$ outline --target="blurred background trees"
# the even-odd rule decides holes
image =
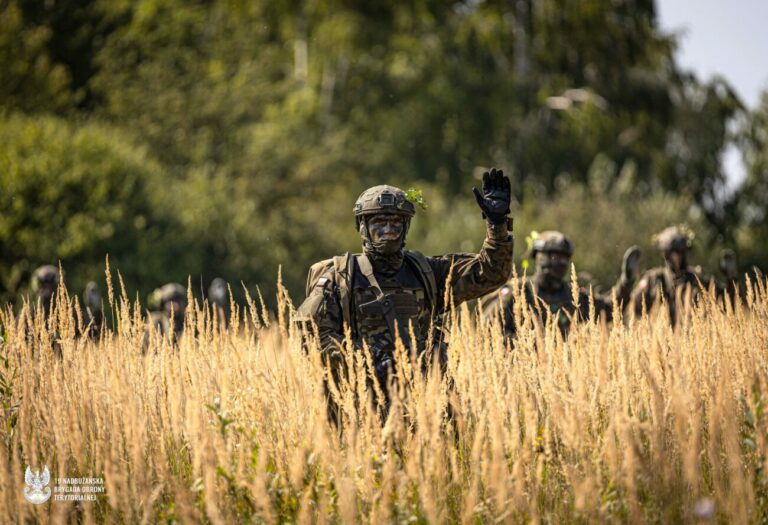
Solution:
[[[485,166],[501,166],[512,176],[516,197],[515,216],[519,258],[524,256],[524,238],[531,229],[559,228],[575,239],[577,265],[605,287],[615,278],[622,250],[634,242],[646,247],[645,266],[658,264],[649,236],[671,222],[687,222],[697,230],[698,262],[711,263],[721,245],[736,247],[743,266],[768,264],[765,205],[768,194],[768,103],[750,114],[724,80],[701,81],[675,64],[675,39],[659,30],[653,0],[559,2],[554,0],[377,2],[229,0],[8,0],[0,3],[0,172],[2,183],[0,283],[2,298],[14,301],[35,265],[61,260],[73,285],[102,275],[106,252],[132,287],[143,294],[168,279],[207,285],[216,275],[272,293],[279,264],[292,295],[300,298],[309,263],[360,246],[350,211],[355,198],[367,186],[384,182],[422,188],[430,206],[414,223],[409,245],[430,253],[477,249],[484,233],[469,190]],[[721,162],[724,149],[736,143],[746,155],[749,175],[740,187],[729,186]]]

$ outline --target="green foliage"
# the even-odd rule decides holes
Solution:
[[[165,225],[157,209],[148,202],[152,179],[162,176],[162,169],[121,133],[97,123],[73,124],[55,118],[12,115],[0,120],[0,185],[5,189],[0,195],[0,242],[4,247],[0,261],[0,277],[3,288],[11,294],[4,299],[13,299],[37,265],[60,261],[67,270],[68,282],[79,290],[88,279],[101,279],[105,254],[110,254],[112,264],[120,267],[129,282],[140,284],[161,273],[162,254],[157,254]]]
[[[666,222],[690,221],[708,251],[723,243],[745,251],[747,264],[765,264],[768,254],[758,241],[764,234],[764,109],[749,120],[752,130],[742,142],[751,153],[751,175],[742,191],[727,193],[720,159],[725,148],[735,140],[733,123],[744,117],[744,110],[727,84],[718,78],[705,84],[674,66],[675,39],[659,30],[653,1],[588,0],[565,5],[555,0],[451,3],[422,0],[407,3],[242,1],[122,0],[8,1],[0,11],[0,104],[13,112],[56,112],[70,119],[55,139],[34,142],[35,157],[50,159],[50,175],[31,177],[48,198],[28,202],[57,224],[45,230],[45,217],[9,208],[15,229],[1,232],[10,243],[0,268],[5,298],[13,297],[34,265],[62,258],[77,286],[86,275],[100,275],[107,251],[130,285],[144,293],[169,280],[206,284],[219,275],[233,284],[260,285],[269,298],[281,263],[287,289],[300,297],[308,264],[335,253],[360,250],[350,210],[354,197],[371,184],[420,184],[408,191],[414,203],[431,211],[416,218],[408,245],[432,253],[476,250],[482,239],[483,224],[467,192],[485,167],[496,164],[512,175],[517,229],[545,226],[562,230],[577,241],[576,263],[604,282],[613,278],[623,246],[643,240]],[[65,187],[110,187],[92,196],[60,189],[51,179],[62,170],[78,180]],[[17,151],[29,126],[6,126],[3,137]],[[128,155],[129,177],[95,153],[101,147],[107,159]],[[100,135],[91,154],[84,142],[71,144],[78,133]],[[12,162],[34,172],[32,153],[15,153]],[[14,195],[2,202],[4,208],[23,201]],[[595,228],[596,207],[606,220]],[[59,194],[74,196],[53,204]]]
[[[737,202],[741,222],[735,234],[738,250],[746,266],[759,265],[765,268],[765,262],[768,258],[768,245],[765,241],[768,237],[768,182],[768,89],[762,93],[760,105],[750,116],[743,139],[746,165],[747,165],[747,177],[744,184],[740,189]]]
[[[18,410],[22,399],[14,389],[14,385],[18,370],[13,364],[9,358],[9,347],[5,345],[4,337],[0,333],[0,435],[2,435],[4,445],[6,450],[4,452],[10,455],[12,438],[18,423]]]
[[[423,191],[410,187],[406,192],[406,200],[407,200],[420,207],[425,211],[428,207],[428,206],[423,196]]]
[[[0,4],[0,108],[12,109],[35,112],[60,109],[68,104],[70,95],[68,90],[69,76],[65,67],[51,63],[46,46],[51,36],[51,30],[44,26],[30,26],[25,24],[18,3],[13,0]]]

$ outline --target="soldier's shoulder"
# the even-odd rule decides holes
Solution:
[[[663,278],[664,271],[664,267],[657,267],[645,271],[641,277],[638,281],[636,288],[641,291],[655,287],[656,283]]]
[[[355,254],[347,253],[319,261],[310,266],[307,281],[307,294],[312,289],[318,286],[322,288],[333,285],[338,278],[337,274],[346,274],[350,266],[350,262]]]
[[[705,271],[702,266],[698,265],[689,267],[690,272],[698,277],[704,277],[707,275]]]
[[[324,273],[322,272],[337,271],[342,271],[347,269],[349,262],[356,254],[346,253],[319,261],[311,265],[309,272],[310,275]]]
[[[659,279],[663,277],[665,271],[664,267],[656,267],[646,271],[640,279],[646,279],[655,280]]]

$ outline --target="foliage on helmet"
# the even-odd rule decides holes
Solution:
[[[415,216],[415,207],[413,202],[407,198],[406,192],[399,188],[388,185],[379,185],[366,190],[360,195],[355,204],[353,209],[359,229],[361,217],[381,213],[402,215],[408,218]],[[415,191],[411,196],[419,197],[420,193]]]
[[[405,192],[405,199],[424,210],[428,209],[428,206],[423,196],[422,190],[411,187]]]

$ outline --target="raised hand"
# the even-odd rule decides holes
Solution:
[[[485,219],[489,222],[496,225],[504,223],[510,213],[511,189],[510,179],[502,173],[504,171],[493,168],[483,174],[482,194],[477,188],[473,187],[473,192]]]
[[[626,283],[634,283],[638,278],[639,261],[642,253],[640,248],[636,245],[633,245],[624,252],[622,263],[622,280]]]

